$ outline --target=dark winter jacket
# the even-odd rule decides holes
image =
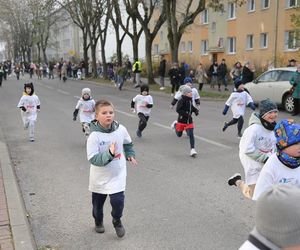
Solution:
[[[178,101],[176,109],[176,111],[178,114],[178,120],[176,120],[180,123],[189,124],[193,123],[192,115],[193,111],[197,116],[198,114],[198,109],[195,108],[192,103],[192,98],[184,95],[182,95],[182,98]]]
[[[244,66],[242,72],[242,83],[244,84],[250,82],[252,82],[254,78],[254,74],[248,67]]]
[[[219,65],[217,69],[217,73],[219,78],[224,78],[226,75],[228,70],[227,69],[227,65],[225,64],[221,64],[223,63],[219,64]]]
[[[171,68],[168,73],[172,85],[175,84],[175,85],[180,83],[180,79],[179,70],[178,68]]]
[[[160,62],[159,69],[159,76],[164,77],[165,76],[166,66],[166,60],[164,59]]]

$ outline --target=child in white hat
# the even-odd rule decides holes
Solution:
[[[83,88],[82,91],[82,95],[80,99],[78,100],[77,104],[73,113],[73,120],[76,121],[78,113],[79,113],[80,122],[82,126],[82,129],[85,134],[86,137],[88,137],[90,133],[90,127],[89,125],[91,121],[95,119],[95,102],[93,98],[91,96],[91,90],[88,88]]]

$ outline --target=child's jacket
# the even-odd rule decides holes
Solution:
[[[184,95],[182,95],[182,97],[178,102],[176,107],[176,111],[178,114],[178,120],[176,120],[180,123],[189,124],[193,123],[192,115],[193,111],[197,116],[198,114],[198,109],[196,109],[193,105],[192,98]]]

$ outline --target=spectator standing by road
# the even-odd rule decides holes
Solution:
[[[230,73],[230,77],[232,78],[233,82],[238,78],[240,78],[242,73],[242,66],[240,62],[238,62],[240,61],[236,62],[234,66],[231,70]]]
[[[288,64],[287,67],[296,67],[296,65],[297,61],[294,59],[290,59]]]
[[[164,90],[165,88],[164,81],[166,70],[166,60],[165,60],[163,55],[162,54],[160,63],[159,68],[160,84],[160,90]]]
[[[212,65],[211,65],[209,69],[210,83],[210,88],[214,88],[215,84],[217,84],[218,80],[218,75],[217,68],[218,70],[218,65],[217,61],[214,61]]]
[[[204,68],[201,62],[200,62],[197,67],[196,69],[195,76],[197,83],[198,81],[199,87],[199,91],[201,91],[205,82],[208,78],[208,77]]]
[[[178,63],[174,62],[172,66],[168,73],[168,75],[169,75],[172,88],[171,89],[171,96],[174,96],[175,90],[178,91],[180,84],[180,78],[178,66]]]
[[[298,114],[299,114],[300,110],[300,64],[299,64],[296,71],[292,76],[290,80],[290,83],[292,86],[293,91],[292,96],[294,99],[294,113],[292,115],[294,116]]]
[[[141,82],[140,77],[141,79],[142,65],[141,61],[137,58],[136,58],[134,63],[132,67],[132,70],[135,75],[135,77],[136,83],[134,87],[136,87],[134,88],[140,87]]]
[[[3,78],[4,72],[3,66],[1,63],[0,66],[0,88],[2,85]]]
[[[249,61],[246,61],[242,70],[242,80],[243,84],[245,84],[253,81],[254,79],[254,70]]]
[[[227,74],[228,72],[226,63],[225,59],[222,59],[221,63],[218,67],[217,69],[218,79],[218,90],[221,91],[221,84],[223,84],[225,89],[223,90],[228,91],[227,84]]]

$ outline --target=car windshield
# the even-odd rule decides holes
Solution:
[[[278,81],[290,81],[291,78],[294,72],[290,71],[282,71],[278,79]]]
[[[278,77],[280,72],[275,70],[271,71],[269,71],[263,74],[258,80],[260,82],[270,82],[277,81]]]

